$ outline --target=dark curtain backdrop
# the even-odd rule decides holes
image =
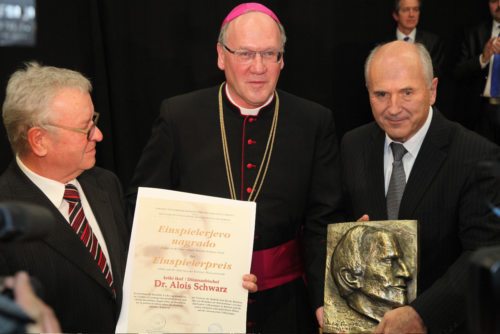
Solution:
[[[37,47],[0,47],[0,101],[4,98],[5,88],[9,75],[26,61],[36,60],[44,64],[79,70],[92,80],[94,87],[92,94],[96,110],[101,113],[100,127],[106,138],[98,145],[97,164],[116,172],[126,187],[148,136],[162,99],[193,90],[218,84],[224,79],[217,67],[215,45],[221,21],[231,8],[243,1],[201,0],[167,1],[152,0],[37,0]],[[288,39],[285,56],[285,65],[278,87],[318,102],[332,109],[337,123],[339,137],[348,130],[372,120],[363,78],[363,63],[370,49],[394,29],[391,13],[392,0],[362,0],[352,1],[330,0],[278,0],[263,2],[276,12],[287,30]],[[423,4],[420,27],[434,32],[447,42],[449,65],[453,64],[463,28],[489,17],[486,0],[448,0],[428,1]],[[455,83],[445,76],[440,80],[439,95],[439,106],[448,117],[461,121],[467,118],[458,107]],[[3,126],[0,130],[0,171],[4,170],[12,157]]]

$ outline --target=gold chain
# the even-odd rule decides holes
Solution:
[[[256,201],[258,196],[260,193],[268,168],[270,162],[274,144],[278,120],[279,108],[279,98],[277,93],[275,90],[275,95],[276,99],[273,119],[265,151],[251,192],[248,198],[248,201]],[[225,127],[223,112],[222,95],[222,88],[224,84],[223,82],[219,89],[218,99],[219,105],[219,112],[222,142],[225,163],[226,171],[231,199],[237,200],[232,173]]]

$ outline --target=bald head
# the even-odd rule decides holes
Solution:
[[[373,49],[369,55],[365,63],[365,81],[367,86],[369,86],[370,76],[370,71],[375,67],[383,69],[384,68],[390,68],[396,65],[404,64],[405,67],[413,65],[417,70],[421,72],[429,86],[431,85],[433,77],[433,69],[432,60],[425,46],[419,43],[410,43],[402,41],[394,41],[392,42],[380,45]]]

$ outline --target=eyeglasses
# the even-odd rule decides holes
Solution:
[[[100,114],[96,112],[94,112],[92,116],[92,124],[89,129],[81,128],[76,128],[50,123],[45,124],[47,125],[67,130],[80,133],[86,135],[88,140],[90,141],[94,134]]]
[[[228,47],[224,43],[222,45],[227,51],[235,56],[238,62],[243,63],[248,63],[252,61],[258,53],[260,55],[263,62],[266,63],[278,63],[282,60],[283,53],[282,51],[270,50],[262,51],[240,50],[233,50]]]

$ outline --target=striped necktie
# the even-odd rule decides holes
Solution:
[[[113,277],[108,264],[106,257],[99,244],[98,240],[92,231],[91,227],[85,216],[77,188],[72,184],[66,184],[65,188],[64,199],[69,203],[69,222],[73,230],[78,236],[90,253],[91,257],[95,260],[97,264],[104,276],[110,287],[114,290],[113,285]]]
[[[495,54],[493,59],[491,75],[491,84],[490,93],[491,97],[500,97],[500,54]],[[497,37],[500,37],[500,33],[499,36]]]
[[[387,206],[388,220],[394,220],[398,219],[399,213],[400,204],[404,191],[406,184],[406,177],[402,160],[403,156],[408,152],[403,145],[398,143],[393,142],[390,144],[394,159],[392,172],[386,198]]]

